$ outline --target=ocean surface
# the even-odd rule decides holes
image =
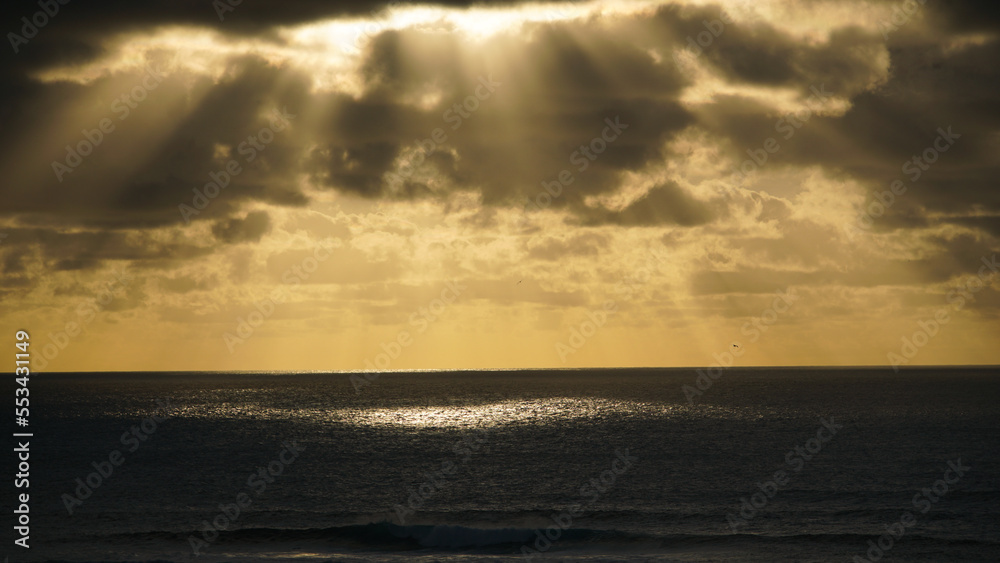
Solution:
[[[30,550],[13,545],[12,524],[14,457],[7,453],[4,501],[6,540],[2,554],[12,561],[120,562],[479,561],[957,562],[1000,561],[1000,370],[961,368],[911,369],[733,369],[697,383],[695,369],[432,372],[384,374],[356,390],[350,374],[189,373],[37,374],[30,379],[31,406],[30,437]]]

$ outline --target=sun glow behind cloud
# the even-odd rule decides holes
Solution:
[[[410,29],[429,33],[458,34],[467,40],[482,40],[501,33],[518,33],[522,26],[533,23],[568,21],[582,18],[635,14],[650,10],[657,2],[645,1],[624,4],[598,1],[572,4],[551,3],[523,4],[501,8],[479,7],[462,9],[417,5],[410,5],[387,9],[368,18],[340,18],[293,26],[280,27],[275,31],[280,41],[235,38],[197,27],[169,26],[116,36],[107,40],[110,51],[108,55],[89,64],[45,69],[35,76],[44,81],[71,81],[85,84],[105,75],[141,68],[153,62],[166,72],[187,71],[219,79],[229,58],[242,55],[256,55],[277,64],[287,62],[318,72],[317,85],[321,87],[346,87],[350,89],[358,85],[331,80],[329,76],[354,72],[370,40],[382,33]]]

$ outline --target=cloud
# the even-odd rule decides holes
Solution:
[[[254,211],[249,213],[243,218],[231,218],[218,221],[212,227],[212,232],[219,241],[226,243],[257,242],[272,228],[268,214],[263,211]]]
[[[651,248],[669,248],[671,262],[634,288],[617,321],[624,327],[663,328],[645,312],[660,311],[673,327],[694,326],[701,312],[730,319],[747,314],[748,300],[794,284],[814,293],[816,310],[869,319],[878,295],[903,318],[924,308],[912,294],[937,294],[1000,246],[1000,196],[994,185],[1000,171],[999,27],[996,7],[969,2],[931,2],[890,34],[880,25],[895,4],[840,0],[801,4],[788,0],[759,2],[567,2],[555,4],[442,2],[423,8],[366,1],[335,3],[299,0],[274,4],[242,3],[221,20],[210,2],[156,1],[140,5],[115,1],[93,6],[66,4],[47,26],[0,65],[0,173],[6,180],[0,187],[0,297],[8,308],[47,318],[93,276],[125,264],[156,279],[120,305],[172,322],[226,323],[253,296],[286,286],[296,298],[276,319],[302,327],[363,327],[365,318],[389,326],[447,279],[469,284],[456,313],[463,334],[502,305],[512,335],[573,323],[561,317],[609,296]],[[852,240],[844,234],[898,180],[907,186]],[[993,314],[994,289],[969,306],[970,316]],[[35,2],[6,5],[9,22],[38,10]],[[322,241],[330,241],[329,257],[302,276]],[[924,161],[944,130],[956,132],[930,163]],[[538,197],[550,197],[541,212],[524,211]],[[545,188],[561,178],[562,190],[553,198]]]
[[[638,226],[679,225],[688,227],[702,225],[714,219],[717,212],[710,204],[694,199],[675,183],[669,182],[655,187],[620,211],[602,210],[593,212],[587,223],[596,224],[608,223],[626,226]]]

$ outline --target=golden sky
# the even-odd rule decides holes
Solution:
[[[1000,364],[1000,283],[995,258],[1000,242],[1000,107],[997,9],[973,10],[960,3],[772,0],[759,2],[609,2],[465,4],[281,2],[265,5],[158,2],[103,14],[99,7],[68,5],[31,35],[12,23],[2,76],[0,176],[0,327],[31,332],[34,370],[325,370],[624,366]]]

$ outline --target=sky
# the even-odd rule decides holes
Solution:
[[[1000,216],[1000,7],[994,2],[818,0],[508,3],[168,1],[49,4],[44,1],[5,5],[0,112],[0,326],[13,342],[15,330],[28,331],[35,371],[138,370],[362,370],[691,366],[999,364]]]

